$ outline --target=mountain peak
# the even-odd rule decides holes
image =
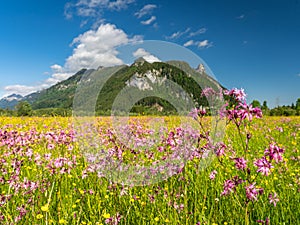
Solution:
[[[7,101],[11,101],[16,100],[18,101],[22,99],[24,97],[22,95],[18,94],[12,94],[3,98],[4,99]]]
[[[203,64],[199,64],[197,68],[196,67],[196,71],[200,73],[200,74],[204,74],[205,72],[205,68]]]
[[[147,62],[145,58],[144,57],[141,57],[137,58],[134,62],[135,65],[139,64],[143,64],[143,63]]]

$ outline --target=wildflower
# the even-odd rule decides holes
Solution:
[[[110,218],[110,214],[109,213],[105,213],[104,212],[103,217],[106,219]]]
[[[116,215],[108,218],[105,220],[105,223],[111,225],[117,225],[120,221],[122,217],[119,213],[116,213]]]
[[[269,156],[270,160],[274,160],[277,163],[283,161],[283,157],[284,149],[280,148],[274,144],[270,144],[268,149],[265,150],[265,155],[268,156]]]
[[[47,146],[48,149],[50,150],[54,149],[55,145],[54,147],[54,144],[50,144],[50,142]]]
[[[259,190],[255,187],[255,183],[251,184],[250,185],[245,187],[246,191],[246,196],[249,200],[254,201],[252,200],[257,200],[257,197],[259,193]]]
[[[42,219],[43,217],[43,215],[41,214],[39,214],[35,217],[38,219]]]
[[[194,108],[194,110],[193,108],[189,114],[189,116],[196,120],[197,120],[198,116],[198,112],[199,112],[197,108]]]
[[[223,143],[221,142],[216,145],[216,149],[215,152],[218,157],[220,157],[224,155],[225,155],[225,153],[226,145]]]
[[[67,221],[64,219],[60,219],[59,222],[59,224],[67,224]]]
[[[160,220],[158,219],[160,218],[156,217],[153,219],[157,222]]]
[[[275,191],[273,195],[270,193],[268,197],[269,199],[270,204],[272,204],[273,203],[275,207],[276,205],[276,204],[279,200],[279,198],[277,198],[277,195]]]
[[[246,95],[244,91],[244,89],[240,89],[235,88],[230,90],[228,90],[230,91],[226,90],[224,92],[225,95],[234,97],[237,101],[245,101],[246,97]]]
[[[241,170],[245,169],[247,167],[246,163],[247,161],[242,157],[240,158],[236,158],[234,159],[235,163],[235,165],[236,169]]]
[[[228,195],[230,193],[235,191],[235,186],[236,186],[234,182],[235,181],[230,180],[226,180],[224,184],[224,189],[222,193],[221,192],[222,197],[224,195]]]
[[[47,203],[46,205],[42,206],[41,209],[42,211],[47,212],[49,211],[49,207]]]
[[[258,168],[257,172],[261,172],[263,175],[268,176],[270,172],[271,168],[273,168],[273,167],[269,161],[264,157],[262,157],[262,158],[255,161],[254,164],[254,165],[258,167]]]
[[[269,225],[269,218],[266,218],[265,222],[264,220],[257,220],[257,224],[258,223]]]
[[[216,176],[217,172],[218,171],[214,170],[210,173],[209,178],[212,180],[216,179],[215,178],[215,174]]]

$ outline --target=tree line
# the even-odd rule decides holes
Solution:
[[[258,100],[253,100],[251,104],[252,104],[253,107],[258,107],[262,109],[264,115],[273,116],[300,116],[300,98],[298,98],[296,102],[297,103],[292,103],[291,105],[287,105],[277,106],[271,109],[268,107],[267,102],[268,101],[264,101],[262,105]]]
[[[72,116],[72,108],[65,109],[67,108],[51,108],[33,109],[29,102],[23,101],[17,104],[13,110],[9,109],[0,109],[0,116]],[[300,98],[298,98],[296,102],[289,105],[277,106],[271,109],[268,106],[267,101],[263,101],[262,105],[258,100],[253,100],[251,104],[254,107],[258,107],[262,109],[264,115],[269,116],[300,116]],[[109,111],[104,113],[96,113],[102,115],[110,115]],[[148,115],[147,111],[140,114]],[[156,114],[152,110],[150,114]],[[144,107],[139,110],[143,111]],[[167,115],[171,114],[169,112]],[[160,114],[162,113],[157,113]]]

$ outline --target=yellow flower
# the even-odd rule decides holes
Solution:
[[[157,222],[160,220],[158,219],[160,218],[156,217],[153,219]]]
[[[46,205],[42,206],[41,209],[42,211],[47,212],[49,211],[49,207],[47,203]]]
[[[43,215],[41,214],[39,214],[35,217],[38,219],[42,219],[43,217]]]
[[[66,224],[68,222],[66,220],[62,219],[60,219],[59,222],[59,224]]]
[[[105,213],[104,212],[103,217],[106,219],[110,218],[110,214],[109,213]]]
[[[169,219],[165,219],[166,224],[167,223],[171,221]]]
[[[105,199],[108,199],[110,197],[107,195],[105,195]]]
[[[76,208],[77,207],[74,203],[74,205],[72,205],[72,208]]]

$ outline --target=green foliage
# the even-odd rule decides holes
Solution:
[[[19,102],[16,106],[16,111],[18,116],[32,116],[32,108],[29,102],[25,101],[23,101]]]
[[[254,107],[262,108],[261,103],[257,100],[253,100],[251,104],[252,104],[253,108]]]

